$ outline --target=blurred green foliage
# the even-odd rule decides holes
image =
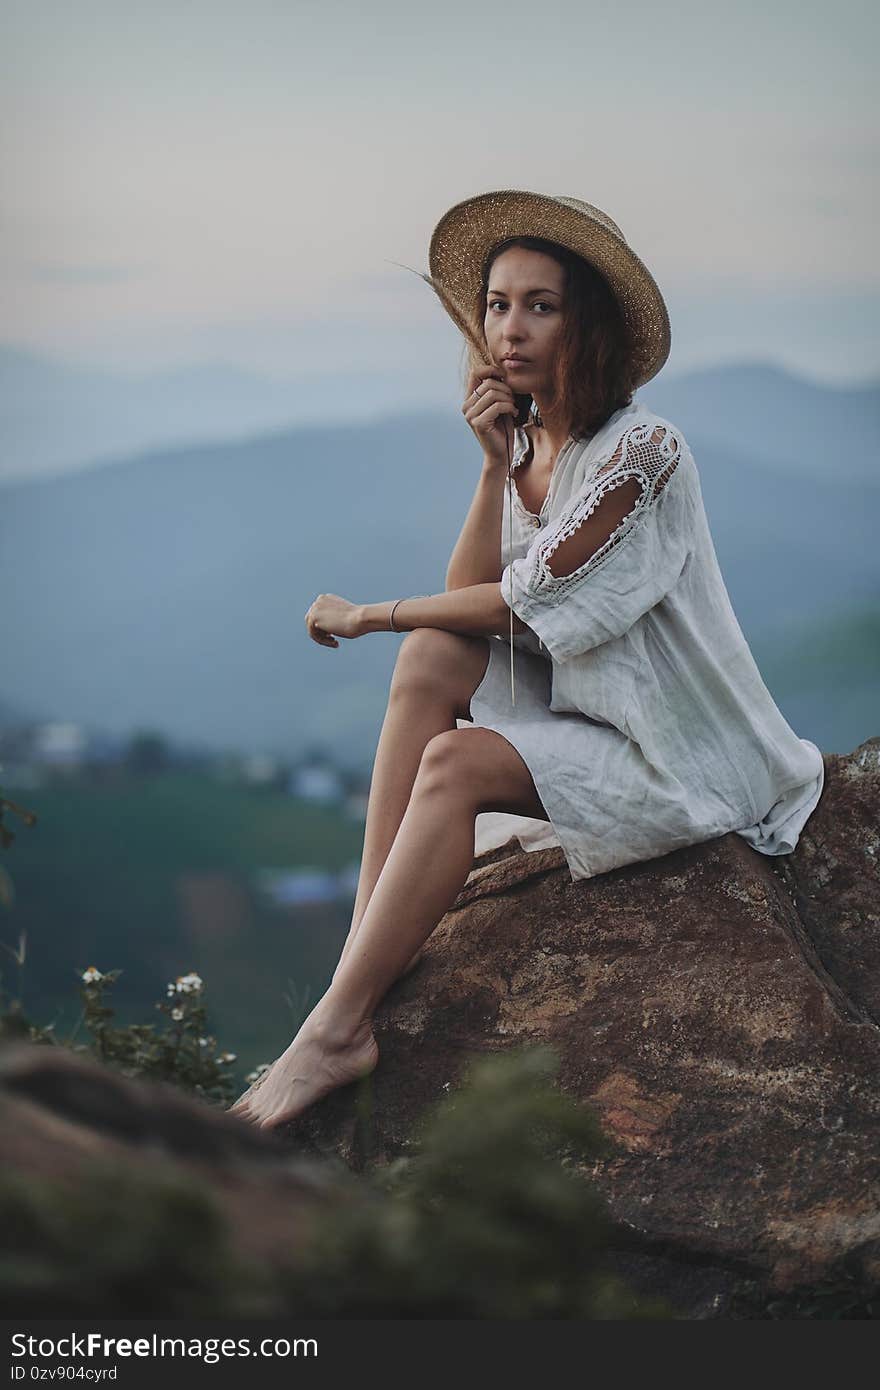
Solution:
[[[277,1265],[245,1258],[233,1246],[220,1195],[161,1160],[149,1168],[97,1166],[74,1183],[7,1173],[0,1177],[0,1222],[4,1231],[0,1295],[7,1317],[150,1316],[305,1316],[385,1318],[490,1318],[659,1319],[674,1315],[662,1300],[639,1298],[602,1264],[611,1225],[592,1184],[574,1167],[607,1147],[593,1116],[551,1085],[556,1059],[548,1048],[534,1048],[478,1061],[459,1089],[427,1114],[411,1155],[357,1177],[339,1164],[337,1199],[323,1204],[297,1255]]]
[[[412,1136],[413,1153],[365,1171],[373,1200],[342,1206],[320,1221],[302,1263],[285,1281],[298,1306],[315,1316],[381,1317],[626,1319],[672,1317],[674,1311],[662,1300],[640,1299],[604,1266],[603,1256],[614,1231],[605,1204],[580,1167],[613,1149],[589,1107],[579,1105],[553,1085],[559,1062],[553,1050],[542,1045],[471,1060],[459,1087],[424,1113]]]

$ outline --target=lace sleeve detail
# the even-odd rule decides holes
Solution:
[[[646,511],[653,506],[677,467],[681,456],[680,440],[668,426],[647,424],[632,427],[621,439],[611,459],[592,477],[592,483],[534,548],[529,587],[533,595],[546,595],[550,602],[557,603],[609,559],[617,547],[624,545]]]
[[[670,480],[679,473],[683,454],[682,434],[668,424],[651,422],[631,426],[621,437],[613,454],[592,474],[562,514],[535,539],[526,556],[507,566],[502,576],[502,596],[522,620],[536,632],[553,657],[561,660],[620,634],[666,594],[680,576],[690,547],[683,486],[670,488]]]

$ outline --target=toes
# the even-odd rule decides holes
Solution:
[[[227,1112],[232,1114],[237,1118],[245,1120],[251,1120],[254,1114],[253,1107],[250,1101],[243,1097]]]

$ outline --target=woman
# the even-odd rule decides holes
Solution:
[[[350,931],[330,986],[283,1055],[231,1109],[262,1127],[282,1125],[334,1088],[371,1072],[379,1059],[370,1021],[377,1005],[456,898],[473,865],[477,817],[486,812],[512,816],[521,844],[560,843],[573,881],[735,831],[762,854],[790,853],[824,786],[820,749],[792,732],[763,684],[727,596],[707,524],[696,467],[681,431],[634,400],[632,391],[657,373],[669,354],[669,319],[657,284],[607,215],[579,200],[507,190],[467,199],[444,215],[431,238],[431,282],[472,344],[464,415],[483,451],[481,479],[448,568],[446,593],[367,605],[322,593],[305,614],[309,635],[323,646],[377,631],[404,631],[373,770],[358,891]]]

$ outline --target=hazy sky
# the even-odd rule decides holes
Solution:
[[[2,4],[0,117],[3,341],[73,361],[130,368],[219,360],[283,373],[411,363],[414,355],[442,368],[454,338],[430,289],[388,259],[426,269],[430,231],[448,206],[481,190],[512,187],[579,196],[607,210],[651,269],[668,301],[674,335],[668,372],[699,364],[767,358],[827,381],[880,376],[878,214],[877,5],[854,0],[745,3],[563,0],[495,5],[287,0],[137,0],[26,0]]]

